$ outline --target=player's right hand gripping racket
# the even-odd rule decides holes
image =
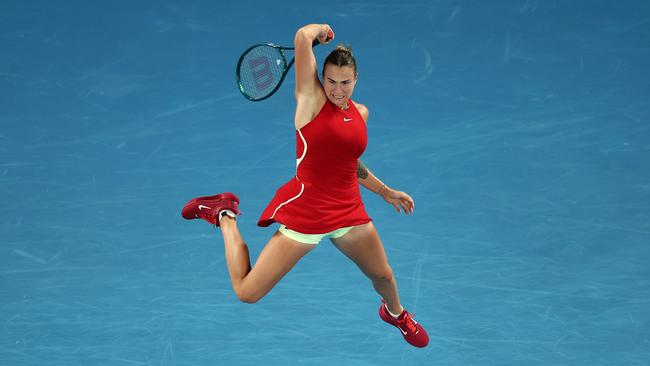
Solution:
[[[281,85],[286,75],[294,63],[294,57],[287,64],[287,58],[284,51],[291,51],[295,49],[294,47],[284,47],[269,43],[253,45],[243,53],[238,62],[236,69],[236,80],[240,91],[244,97],[251,101],[258,101],[263,100],[269,97],[277,91]],[[317,39],[313,41],[312,48],[321,42]],[[330,39],[333,37],[331,30],[327,38]]]

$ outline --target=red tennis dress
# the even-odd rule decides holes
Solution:
[[[345,227],[364,224],[371,221],[362,202],[357,177],[358,158],[363,154],[367,144],[367,132],[364,120],[353,102],[349,100],[349,108],[345,111],[327,100],[320,112],[313,120],[296,132],[297,147],[296,151],[297,161],[296,176],[277,190],[276,194],[262,214],[258,222],[258,226],[268,226],[275,222],[283,224],[289,229],[306,234],[322,234]]]

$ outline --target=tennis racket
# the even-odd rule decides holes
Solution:
[[[295,47],[284,47],[269,43],[257,44],[247,49],[241,56],[237,64],[236,71],[236,80],[240,91],[244,97],[251,101],[261,101],[273,95],[280,87],[286,75],[294,63],[294,57],[287,63],[287,56],[284,51],[293,51]],[[320,43],[318,39],[312,42],[312,48]],[[331,39],[333,35],[330,31],[327,38]]]

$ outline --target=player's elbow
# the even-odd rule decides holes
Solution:
[[[312,40],[310,40],[306,30],[305,27],[301,27],[296,33],[294,39],[294,44],[297,48],[300,44],[306,43],[310,44]]]

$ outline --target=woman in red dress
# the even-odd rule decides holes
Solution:
[[[354,262],[371,281],[376,291],[383,298],[378,313],[384,321],[398,328],[409,343],[417,347],[428,345],[428,337],[425,331],[401,305],[395,279],[380,238],[364,207],[359,190],[359,184],[378,194],[399,212],[413,213],[414,201],[407,193],[390,188],[370,172],[359,159],[365,149],[367,141],[366,128],[369,112],[365,106],[352,101],[351,97],[358,78],[355,60],[349,48],[338,46],[324,61],[322,84],[319,79],[316,60],[312,48],[312,42],[317,39],[324,44],[333,39],[334,33],[328,24],[310,24],[299,29],[295,36],[296,111],[295,116],[297,159],[296,175],[280,188],[260,217],[258,225],[267,226],[275,222],[281,224],[260,254],[255,265],[251,267],[248,249],[237,227],[239,197],[229,192],[190,200],[181,213],[187,219],[201,218],[221,228],[225,246],[225,255],[234,291],[242,302],[254,303],[265,296],[295,264],[324,238],[329,238],[336,247]]]

